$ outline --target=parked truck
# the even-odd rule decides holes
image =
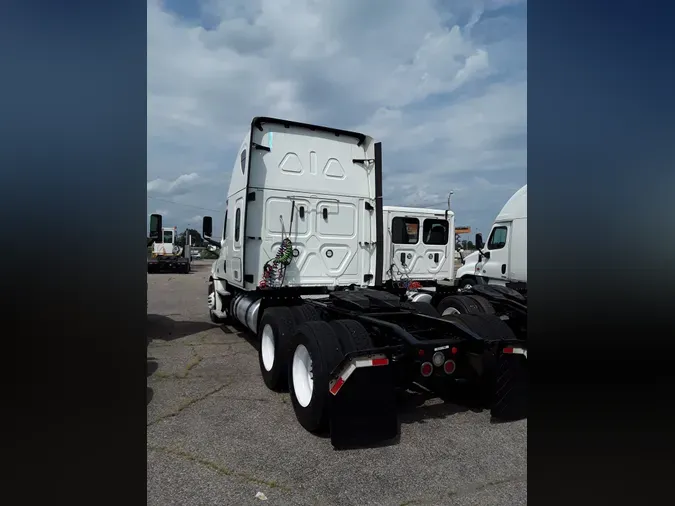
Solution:
[[[482,285],[474,288],[475,283],[456,282],[454,264],[454,214],[449,210],[438,210],[419,208],[384,206],[384,212],[387,231],[385,235],[385,290],[400,296],[402,300],[411,302],[417,310],[431,316],[445,316],[455,314],[494,314],[507,323],[519,337],[525,339],[527,318],[526,297],[509,287],[493,285],[489,286]],[[477,234],[477,241],[483,249],[481,234]]]
[[[461,285],[467,288],[478,284],[485,285],[493,285],[510,286],[525,290],[527,282],[527,185],[524,185],[508,200],[495,219],[485,245],[481,234],[477,234],[475,239],[477,250],[463,259],[463,265],[458,269],[457,277]]]
[[[439,301],[436,295],[437,309],[441,315],[486,313],[498,315],[520,337],[525,340],[527,332],[527,185],[523,185],[506,203],[495,219],[486,245],[481,234],[476,234],[475,241],[477,250],[462,260],[463,265],[457,271],[456,279],[460,295],[448,297]],[[522,350],[526,357],[526,347]]]
[[[181,273],[189,273],[191,270],[191,237],[188,231],[185,232],[185,246],[181,247],[176,243],[177,237],[177,231],[175,227],[171,228],[161,226],[161,216],[154,213],[151,217],[151,228],[152,252],[151,256],[147,261],[147,265],[148,273],[154,273],[169,270]]]
[[[382,199],[382,144],[361,133],[267,117],[256,117],[240,146],[230,179],[218,259],[214,261],[208,281],[208,308],[212,322],[242,325],[256,335],[259,342],[259,366],[264,383],[272,390],[289,390],[293,409],[300,424],[311,433],[328,429],[335,448],[396,437],[398,425],[395,391],[414,385],[443,395],[466,384],[475,385],[495,418],[510,419],[526,416],[526,373],[525,342],[500,318],[491,314],[430,315],[405,296],[395,293],[385,272],[385,215]],[[213,245],[213,220],[208,216],[203,219],[203,236]],[[441,262],[441,250],[433,249],[431,261],[442,265],[451,255]],[[447,295],[458,291],[452,284]]]

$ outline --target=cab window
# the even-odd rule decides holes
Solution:
[[[491,233],[489,241],[487,246],[488,250],[492,250],[501,249],[505,247],[507,239],[507,227],[503,226],[499,226],[494,228]]]
[[[425,219],[423,227],[423,243],[429,245],[446,245],[448,242],[448,221],[441,219]]]
[[[169,230],[163,232],[163,243],[172,243],[173,241],[173,231]]]
[[[419,232],[419,219],[413,218],[395,217],[392,221],[392,242],[395,244],[415,244],[418,242]]]
[[[241,216],[240,214],[241,208],[237,208],[236,210],[235,217],[235,225],[234,238],[235,242],[239,243],[240,233],[240,220]]]

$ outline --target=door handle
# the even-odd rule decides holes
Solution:
[[[439,262],[439,255],[440,254],[436,253],[434,255],[434,262],[437,263]]]
[[[501,268],[501,272],[502,274],[506,274],[506,266],[507,268],[506,264],[502,264]]]
[[[404,265],[406,264],[405,259],[405,253],[401,253],[400,256],[400,261],[402,265]]]

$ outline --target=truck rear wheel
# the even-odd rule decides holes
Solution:
[[[290,308],[297,326],[308,321],[317,321],[321,320],[320,315],[316,308],[308,304],[302,304],[291,306]]]
[[[475,295],[470,295],[466,297],[470,297],[472,299],[480,306],[483,311],[483,313],[492,315],[496,314],[496,310],[489,301],[485,298],[481,296]]]
[[[287,386],[287,373],[290,341],[296,329],[295,321],[289,307],[270,307],[265,310],[258,326],[258,336],[260,341],[259,350],[259,365],[264,382],[269,389],[276,391],[284,390]]]
[[[490,352],[486,352],[482,358],[482,365],[484,369],[477,381],[465,386],[463,393],[472,397],[471,401],[492,409],[499,404],[499,396],[510,396],[508,388],[500,390],[498,385],[500,372],[500,364],[501,358]],[[508,325],[498,317],[494,315],[478,314],[460,314],[458,315],[446,315],[441,318],[454,321],[460,327],[479,335],[486,341],[498,342],[504,340],[515,340],[516,336]],[[521,394],[514,392],[514,400],[509,397],[506,402],[516,402],[515,398]],[[508,376],[504,376],[500,381],[504,382],[508,380]]]
[[[437,307],[439,313],[443,316],[457,314],[483,314],[484,312],[482,308],[476,300],[468,296],[462,295],[452,295],[444,298],[440,301]]]
[[[367,331],[362,324],[354,320],[345,319],[341,320],[334,320],[329,324],[333,329],[338,340],[342,351],[344,355],[356,351],[360,351],[374,348],[372,340]]]
[[[330,372],[339,364],[343,357],[339,340],[330,324],[323,321],[311,321],[300,325],[291,341],[292,352],[288,369],[288,381],[291,399],[296,417],[301,425],[310,432],[318,432],[324,430],[328,427],[329,415],[329,389],[328,384]]]

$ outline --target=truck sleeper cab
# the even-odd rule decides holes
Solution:
[[[209,311],[213,322],[239,323],[257,335],[260,343],[258,355],[262,379],[270,390],[289,389],[295,415],[302,426],[313,433],[329,427],[334,447],[351,443],[355,435],[367,435],[371,440],[395,437],[397,414],[393,398],[394,386],[419,381],[434,387],[468,379],[486,384],[494,416],[511,419],[520,401],[522,374],[508,375],[508,388],[497,385],[492,373],[497,364],[523,364],[510,350],[519,349],[521,342],[495,315],[462,315],[445,318],[421,313],[414,305],[384,289],[384,212],[382,204],[382,145],[364,134],[270,118],[255,118],[238,152],[231,179],[220,243],[212,238],[212,217],[204,217],[203,236],[220,247],[220,253],[211,270],[208,293]],[[434,221],[428,229],[428,247],[439,248],[438,265],[447,246],[443,230]]]

